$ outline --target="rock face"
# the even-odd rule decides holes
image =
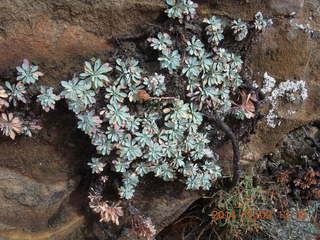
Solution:
[[[295,13],[295,14],[299,14],[303,8],[304,4],[304,0],[270,0],[269,3],[270,9],[273,11],[274,15],[289,15]]]
[[[5,219],[6,221],[1,223],[6,225],[0,230],[6,230],[12,228],[25,227],[31,230],[42,230],[47,228],[49,218],[57,211],[61,204],[70,194],[75,188],[75,182],[69,181],[70,182],[46,183],[38,182],[34,180],[8,169],[2,168],[0,169],[1,189],[1,197],[0,195],[1,208],[0,219]],[[32,221],[32,219],[37,219],[37,221]]]
[[[81,234],[77,232],[84,223],[84,216],[78,213],[77,193],[81,187],[80,180],[85,163],[91,151],[87,139],[75,131],[71,116],[64,112],[64,108],[60,106],[58,117],[54,112],[47,115],[44,128],[37,137],[32,139],[20,138],[15,143],[0,138],[0,239],[10,240],[39,239],[81,239]],[[162,0],[112,0],[108,1],[96,0],[1,0],[0,5],[0,75],[7,76],[24,58],[28,58],[39,64],[45,75],[43,83],[55,86],[61,81],[71,78],[74,71],[80,69],[84,60],[114,48],[110,40],[114,36],[139,34],[146,24],[154,22],[162,16],[165,5]],[[251,141],[242,146],[242,163],[249,165],[274,148],[288,132],[318,118],[320,111],[318,106],[320,95],[320,86],[318,81],[320,56],[317,39],[300,30],[294,28],[295,23],[304,24],[309,23],[313,27],[320,23],[320,16],[316,10],[320,5],[319,1],[277,0],[264,1],[258,0],[241,0],[235,9],[233,0],[217,1],[198,1],[200,5],[199,11],[202,16],[219,15],[237,19],[251,20],[257,11],[262,11],[267,17],[273,17],[274,23],[273,27],[265,31],[251,49],[249,64],[255,80],[261,84],[264,71],[280,80],[306,80],[310,97],[301,105],[296,114],[290,115],[285,114],[286,106],[282,105],[282,125],[274,129],[268,127],[265,121],[260,122],[255,134],[251,136]],[[158,189],[162,195],[157,198],[156,191],[148,197],[149,185],[142,188],[137,202],[146,215],[152,218],[158,229],[165,227],[193,201],[199,197],[198,193],[184,192],[179,184]],[[226,146],[222,151],[222,160],[228,163],[232,157],[230,147]],[[284,17],[292,12],[297,12],[296,18],[292,19]],[[162,183],[151,183],[158,187]],[[124,231],[121,238],[125,239]],[[262,109],[266,113],[268,108]]]
[[[63,79],[69,78],[75,67],[80,67],[85,59],[89,59],[99,53],[111,49],[112,45],[108,42],[112,37],[127,34],[136,34],[141,30],[143,25],[155,19],[161,14],[161,10],[164,5],[162,1],[137,1],[113,0],[109,1],[63,0],[42,0],[36,1],[12,0],[5,0],[1,2],[0,9],[1,14],[0,19],[1,24],[0,29],[0,73],[20,64],[23,58],[27,58],[39,63],[42,68],[46,70],[47,76],[46,83],[53,85],[58,83]]]

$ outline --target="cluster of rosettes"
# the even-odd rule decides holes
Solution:
[[[218,48],[216,47],[208,51],[203,43],[195,36],[194,36],[187,42],[186,51],[189,54],[183,58],[186,59],[182,62],[178,50],[173,50],[174,45],[168,33],[158,33],[157,38],[149,38],[148,40],[153,48],[160,51],[162,55],[158,58],[161,68],[166,69],[171,73],[174,71],[179,71],[181,75],[186,76],[188,95],[200,111],[205,104],[212,109],[227,111],[231,106],[230,93],[241,85],[242,81],[239,74],[243,63],[240,57],[233,54],[222,48]]]
[[[95,60],[85,63],[85,71],[70,81],[65,81],[61,83],[64,88],[61,94],[67,101],[69,107],[76,115],[78,119],[78,128],[90,136],[92,143],[96,148],[99,155],[104,156],[108,155],[116,156],[112,162],[113,170],[123,174],[123,186],[119,188],[120,197],[128,199],[132,197],[140,178],[149,173],[153,173],[166,181],[175,179],[179,175],[186,176],[188,188],[193,189],[203,188],[208,189],[220,173],[220,169],[215,163],[214,159],[210,159],[205,156],[205,150],[209,141],[204,134],[199,131],[199,127],[202,123],[202,115],[192,103],[186,103],[176,98],[162,96],[166,89],[164,76],[160,74],[146,75],[139,66],[137,60],[131,59],[123,60],[117,59],[114,68],[107,64],[102,64],[100,60]],[[94,157],[89,164],[93,173],[98,174],[102,172],[106,164],[104,157]],[[149,98],[141,98],[141,93],[145,93]],[[141,109],[140,111],[134,110],[139,105]],[[98,102],[101,108],[97,108]]]
[[[181,24],[184,21],[182,20],[187,20],[187,21],[193,18],[196,14],[196,8],[199,6],[191,0],[166,0],[166,2],[169,6],[169,10],[168,8],[166,11],[169,17],[174,19],[178,19]]]
[[[32,131],[41,129],[36,120],[23,119],[25,112],[20,110],[23,108],[20,104],[26,105],[30,104],[32,97],[37,96],[37,100],[45,111],[49,111],[50,109],[54,109],[56,101],[61,98],[53,93],[53,88],[42,86],[38,87],[37,82],[42,75],[43,76],[42,72],[38,71],[38,66],[31,65],[26,58],[23,62],[22,66],[17,67],[17,77],[15,82],[5,81],[4,86],[0,86],[0,110],[1,114],[0,121],[0,128],[3,134],[15,140],[16,134],[23,134],[32,137]],[[15,113],[12,113],[13,109]]]
[[[173,40],[168,33],[159,32],[156,36],[147,39],[151,47],[159,52],[158,60],[162,71],[182,77],[186,82],[189,100],[185,102],[179,98],[162,95],[166,92],[165,75],[156,73],[150,76],[141,69],[137,60],[133,59],[122,60],[116,59],[115,71],[112,70],[109,64],[103,64],[98,60],[92,63],[86,63],[85,73],[79,75],[83,80],[77,79],[80,87],[87,84],[86,88],[70,95],[70,91],[76,91],[77,87],[73,85],[61,93],[68,99],[70,109],[74,109],[74,103],[80,99],[93,98],[95,93],[104,92],[103,108],[97,110],[91,107],[97,100],[87,100],[82,108],[78,107],[74,111],[78,116],[78,127],[90,136],[99,154],[117,156],[112,162],[115,171],[123,174],[123,185],[119,188],[120,197],[128,199],[132,198],[140,178],[150,172],[166,181],[173,180],[179,175],[185,177],[188,189],[209,189],[221,172],[220,168],[216,165],[216,154],[207,154],[209,141],[204,133],[199,130],[204,128],[202,111],[206,108],[211,111],[217,111],[223,114],[228,112],[231,107],[231,94],[243,83],[240,74],[243,62],[240,57],[228,52],[226,49],[218,47],[223,38],[223,27],[222,20],[216,17],[203,20],[208,24],[205,30],[208,36],[209,48],[195,35],[186,41],[185,49],[186,53],[182,58],[179,51],[175,49],[178,40]],[[185,7],[193,5],[192,1],[167,1],[171,8],[167,11],[169,17],[182,19],[194,12]],[[103,158],[93,158],[90,164],[93,173],[101,173],[105,164]],[[239,19],[233,24],[235,33],[243,39],[247,33],[246,25]],[[131,110],[132,102],[139,102],[134,105],[139,106],[143,111],[135,111]],[[68,87],[69,83],[63,81],[62,86]],[[105,83],[102,85],[97,83],[93,86],[93,81]],[[100,80],[99,74],[103,75]],[[144,101],[143,105],[138,103]]]

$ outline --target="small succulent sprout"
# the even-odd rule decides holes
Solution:
[[[190,111],[190,116],[193,124],[194,122],[195,124],[200,126],[202,124],[203,120],[203,114],[199,111],[198,110],[196,106],[194,105],[196,104],[190,104],[189,106],[190,108],[189,113]]]
[[[37,96],[37,101],[40,102],[41,105],[44,111],[49,112],[51,108],[53,110],[55,107],[55,102],[59,100],[61,98],[53,93],[53,88],[51,87],[47,87],[41,86],[40,88],[40,92],[41,94]]]
[[[109,124],[112,125],[116,124],[120,126],[124,124],[126,121],[126,120],[130,118],[129,112],[129,108],[127,106],[118,104],[116,103],[112,103],[114,104],[108,104],[107,107],[108,111],[105,111],[104,116],[109,120]]]
[[[141,119],[131,115],[130,116],[126,121],[125,128],[132,133],[134,133],[138,131],[141,123]]]
[[[188,0],[184,0],[184,4],[185,4],[183,13],[186,15],[187,20],[193,19],[196,14],[196,9],[198,6],[198,4],[193,2],[194,1]]]
[[[68,109],[72,111],[76,114],[78,114],[85,111],[87,106],[83,103],[83,101],[78,98],[74,100],[69,100],[67,101],[68,107]]]
[[[194,163],[190,161],[188,161],[184,167],[180,172],[186,177],[188,177],[196,175],[199,171],[199,167],[197,163]]]
[[[115,171],[121,173],[126,173],[129,168],[130,168],[130,164],[131,162],[118,158],[117,160],[112,161],[112,162],[114,165]]]
[[[166,3],[172,8],[167,9],[166,11],[168,15],[169,18],[173,18],[174,19],[176,18],[180,19],[184,19],[183,18],[182,1],[181,0],[175,1],[177,0],[166,0]]]
[[[89,90],[81,92],[81,94],[79,94],[79,98],[84,105],[87,106],[91,105],[95,103],[96,103],[96,98],[95,100],[96,92],[92,90]]]
[[[213,64],[209,72],[205,75],[202,84],[203,82],[203,86],[210,86],[208,87],[214,86],[218,86],[220,85],[226,80],[225,77],[222,72],[216,70]]]
[[[248,33],[248,28],[246,23],[240,19],[232,21],[232,25],[231,27],[235,36],[235,38],[237,41],[241,41],[246,38],[246,37]]]
[[[196,188],[193,189],[198,189],[202,188],[204,190],[209,190],[212,185],[212,183],[213,177],[209,174],[206,172],[200,172],[195,176]]]
[[[71,100],[75,100],[80,97],[82,96],[83,92],[87,91],[91,89],[91,83],[80,79],[76,77],[75,76],[72,80],[68,81],[62,81],[61,84],[64,88],[65,89],[61,92],[61,96],[62,96],[67,99]]]
[[[157,50],[162,51],[171,47],[172,45],[172,41],[169,34],[167,33],[163,33],[159,32],[157,36],[157,38],[148,38],[147,41],[150,42],[150,46],[154,49]]]
[[[142,177],[150,172],[150,168],[149,165],[143,162],[141,163],[139,163],[136,168],[135,171],[140,177]]]
[[[161,68],[168,69],[170,73],[171,72],[177,69],[180,65],[181,56],[177,50],[172,51],[166,50],[165,49],[162,53],[164,54],[158,58],[159,61],[161,65]]]
[[[107,137],[108,141],[109,139],[110,141],[115,143],[116,142],[120,142],[123,137],[125,136],[124,131],[125,130],[121,129],[118,125],[112,125],[114,126],[109,126],[106,131],[105,133]]]
[[[95,116],[93,111],[87,113],[81,114],[77,116],[79,120],[78,121],[78,128],[82,130],[85,133],[90,136],[96,132],[102,122],[100,118],[97,116]]]
[[[255,20],[254,25],[256,30],[261,31],[266,28],[272,25],[273,23],[272,19],[265,19],[262,14],[261,12],[257,12],[255,16]]]
[[[233,113],[236,119],[241,120],[245,120],[246,116],[244,110],[240,109],[242,108],[237,108],[231,113]]]
[[[214,16],[213,16],[209,19],[205,18],[203,21],[203,22],[208,24],[208,26],[204,29],[206,29],[206,33],[209,37],[208,42],[214,45],[214,46],[218,46],[220,42],[224,39],[222,23],[220,19]]]
[[[272,92],[273,88],[274,89],[276,82],[275,78],[274,78],[270,76],[269,76],[267,72],[265,72],[264,75],[264,84],[262,89],[261,90],[262,93],[265,94]]]
[[[16,67],[16,68],[18,72],[17,80],[20,81],[21,81],[25,84],[33,84],[37,82],[39,78],[40,77],[44,75],[43,73],[38,71],[39,67],[37,66],[30,65],[29,61],[26,59],[24,59],[22,66],[20,66]]]
[[[137,158],[142,156],[142,152],[140,147],[136,144],[136,140],[129,137],[127,137],[131,135],[127,135],[127,136],[124,142],[120,148],[120,157],[121,157],[128,160],[128,161],[132,161],[136,159]]]
[[[96,148],[97,152],[102,155],[109,155],[111,152],[113,148],[111,141],[107,139],[106,135],[100,132],[96,132],[96,133],[92,135],[92,144],[97,147]]]
[[[91,83],[87,81],[83,80],[78,80],[80,79],[76,77],[69,81],[62,81],[61,84],[64,88],[60,95],[65,98],[71,101],[68,102],[69,108],[73,110],[74,112],[78,113],[83,110],[88,106],[95,103],[96,102],[95,97],[96,93],[92,90],[91,89]]]
[[[5,89],[1,86],[0,87],[0,112],[4,110],[5,108],[9,107],[9,104],[7,100],[5,100],[9,97]]]
[[[156,96],[160,96],[166,91],[165,80],[165,76],[161,74],[155,73],[155,74],[149,77],[145,77],[144,80],[144,85],[148,86],[147,87],[147,90],[151,92]]]
[[[98,174],[102,172],[103,172],[103,168],[104,168],[106,164],[105,163],[101,163],[100,160],[101,160],[100,158],[96,158],[92,157],[91,160],[92,161],[87,164],[91,167],[93,175],[94,173]]]
[[[7,93],[9,97],[9,99],[8,97],[9,102],[13,102],[13,105],[16,106],[17,106],[19,100],[20,101],[24,103],[27,103],[27,100],[25,94],[27,93],[26,88],[22,82],[18,82],[16,85],[12,84],[11,83],[6,81],[5,84],[8,90]]]
[[[153,163],[157,163],[161,158],[165,157],[164,149],[162,145],[158,143],[155,143],[152,141],[147,144],[150,146],[149,152],[148,150],[144,156],[144,158],[148,159],[146,160]]]
[[[117,79],[117,83],[124,87],[136,86],[140,84],[140,79],[142,78],[141,73],[143,72],[141,68],[138,65],[139,63],[140,62],[134,59],[130,58],[123,61],[120,59],[116,59],[116,63],[117,63],[116,69],[120,74],[120,75]]]
[[[135,190],[136,187],[139,182],[139,180],[138,176],[134,173],[128,173],[130,174],[126,174],[124,179],[123,180],[123,187],[122,185],[119,189],[119,193],[121,198],[124,198],[128,200],[132,198],[134,194]]]
[[[89,205],[91,209],[95,212],[99,214],[100,214],[100,221],[98,222],[103,222],[107,223],[111,222],[117,225],[119,225],[119,217],[123,216],[124,214],[122,208],[123,207],[118,207],[119,203],[108,205],[110,204],[106,201],[102,201],[101,199],[102,199],[101,195],[95,194],[97,195],[89,195],[90,201]]]
[[[153,171],[155,172],[155,176],[157,177],[161,177],[164,181],[169,181],[173,179],[174,177],[174,171],[169,165],[167,162],[162,163],[157,165],[156,166]]]
[[[135,136],[135,141],[140,145],[138,146],[144,147],[150,145],[152,142],[152,138],[154,134],[150,133],[149,129],[145,127],[142,130],[142,131],[135,133],[136,137]]]
[[[13,140],[15,139],[16,135],[16,134],[20,134],[22,131],[22,122],[18,117],[14,117],[13,113],[2,113],[0,117],[0,128],[3,134],[3,135],[8,136]]]
[[[201,71],[200,64],[200,63],[196,57],[188,57],[185,61],[185,66],[182,70],[182,73],[186,75],[187,78],[191,79],[198,78],[198,75],[199,77]]]
[[[187,41],[187,46],[186,50],[190,55],[197,56],[202,56],[205,50],[204,48],[204,44],[195,36],[193,36],[191,40],[192,41]]]
[[[204,170],[212,175],[216,176],[214,177],[217,178],[219,176],[221,176],[221,173],[222,169],[217,165],[215,160],[217,159],[214,158],[209,161],[205,161],[204,165],[202,166],[203,170]],[[216,157],[216,154],[215,155]]]
[[[123,87],[118,85],[119,86],[114,86],[114,84],[111,88],[111,86],[105,89],[106,91],[105,98],[109,100],[111,104],[113,104],[122,103],[127,96],[127,94],[121,90],[123,90]]]
[[[193,19],[196,13],[196,9],[198,6],[199,5],[190,0],[166,0],[166,2],[169,6],[170,8],[166,10],[167,13],[169,18],[178,19],[179,19],[179,22],[182,23],[184,17],[188,20]]]
[[[204,51],[198,58],[199,60],[201,71],[203,72],[202,77],[203,78],[208,70],[209,70],[213,63],[212,59],[211,56],[212,58],[212,53],[209,53]]]
[[[171,108],[167,108],[163,109],[163,112],[167,114],[165,117],[165,120],[169,120],[170,119],[176,122],[181,120],[190,118],[189,109],[189,105],[188,103],[184,103],[183,100],[180,100],[175,102],[173,107]]]
[[[104,74],[106,74],[112,70],[112,68],[108,63],[102,64],[100,59],[96,60],[92,64],[91,63],[86,61],[85,63],[85,67],[84,68],[85,72],[80,74],[80,77],[84,79],[88,79],[87,78],[91,81],[93,89],[99,89],[97,88],[103,87],[108,83],[110,82],[109,78]]]

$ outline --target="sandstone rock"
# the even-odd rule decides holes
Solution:
[[[97,54],[111,49],[112,45],[107,41],[115,36],[125,34],[135,34],[141,30],[141,27],[150,21],[155,20],[161,13],[160,9],[164,7],[163,1],[127,1],[123,0],[119,1],[97,1],[93,2],[84,0],[79,0],[75,1],[69,0],[65,1],[59,0],[41,0],[36,2],[19,0],[5,0],[1,2],[0,9],[1,14],[0,19],[1,24],[0,29],[0,74],[19,65],[25,57],[39,64],[46,76],[42,79],[46,84],[54,85],[58,84],[61,80],[66,80],[71,77],[75,67],[80,71],[84,59],[89,59]]]
[[[0,168],[0,214],[1,224],[7,225],[0,230],[0,237],[2,231],[9,230],[13,228],[17,229],[26,228],[32,231],[36,231],[43,230],[48,228],[48,219],[53,216],[53,214],[57,212],[63,201],[69,196],[71,192],[75,190],[75,182],[73,181],[53,183],[52,184],[46,183],[39,183],[32,179],[24,176],[18,173],[4,168]]]
[[[270,0],[269,3],[270,8],[273,12],[273,15],[289,15],[292,13],[296,13],[296,14],[300,13],[302,9],[304,6],[304,0]]]

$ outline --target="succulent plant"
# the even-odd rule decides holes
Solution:
[[[137,158],[142,156],[142,152],[140,146],[136,144],[136,140],[131,138],[127,136],[120,148],[120,157],[126,159],[131,162],[132,161]]]
[[[165,80],[165,76],[161,75],[162,74],[155,73],[155,74],[149,77],[145,77],[144,80],[144,85],[146,85],[148,91],[152,92],[155,96],[159,96],[163,95],[163,94],[166,90]]]
[[[171,47],[172,45],[172,41],[169,34],[167,33],[163,33],[159,32],[157,36],[157,38],[149,38],[147,39],[150,44],[151,47],[156,50],[162,51]]]
[[[5,84],[8,90],[7,93],[9,97],[9,99],[8,97],[9,102],[13,102],[13,106],[17,106],[19,100],[20,101],[24,103],[27,103],[26,94],[27,93],[26,88],[22,82],[18,82],[16,85],[9,83],[11,82],[6,81]]]
[[[33,137],[33,133],[40,131],[42,128],[38,121],[37,120],[33,120],[29,121],[28,120],[24,120],[22,126],[21,130],[21,134],[25,135],[29,137]]]
[[[160,177],[165,181],[173,180],[174,176],[174,171],[169,165],[167,162],[165,162],[157,165],[156,166],[154,169],[155,176]]]
[[[25,84],[33,84],[37,82],[39,78],[40,77],[44,74],[38,71],[39,67],[37,66],[30,65],[29,61],[26,59],[25,58],[21,67],[20,66],[16,67],[16,68],[18,72],[17,80],[20,81],[21,81]]]
[[[5,108],[9,107],[9,104],[7,100],[5,100],[9,97],[5,89],[1,86],[0,87],[0,112],[4,110]]]
[[[208,25],[205,30],[206,30],[206,34],[209,36],[208,41],[210,43],[214,45],[212,46],[218,46],[220,42],[224,39],[223,32],[222,23],[220,19],[214,16],[209,19],[205,18],[203,22],[208,24]]]
[[[55,107],[55,102],[61,99],[60,98],[60,97],[54,94],[53,91],[54,89],[51,87],[47,87],[41,86],[40,89],[40,95],[38,95],[37,99],[40,103],[44,111],[49,112],[51,108],[53,110]]]
[[[60,93],[62,94],[60,95],[69,100],[75,100],[82,95],[83,92],[88,90],[92,87],[91,86],[90,82],[82,81],[84,80],[79,80],[79,78],[75,77],[72,80],[68,81],[62,81],[61,84],[64,88],[64,90]]]
[[[232,21],[232,25],[231,27],[235,36],[235,38],[237,41],[241,41],[246,38],[246,37],[248,33],[248,28],[246,23],[240,19]]]
[[[190,0],[166,0],[167,5],[168,4],[170,8],[166,10],[167,13],[169,18],[171,18],[175,19],[175,18],[179,19],[179,20],[181,24],[183,19],[185,16],[187,20],[188,20],[192,19],[195,15],[196,13],[196,9],[198,6],[197,4]]]
[[[16,135],[16,134],[20,134],[22,131],[22,122],[18,117],[14,117],[13,113],[2,113],[0,119],[0,128],[3,134],[3,135],[8,136],[13,140],[15,139]]]
[[[139,163],[135,169],[135,172],[141,177],[142,177],[147,174],[151,171],[150,168],[151,167],[147,164],[143,162],[141,163]]]
[[[94,173],[98,174],[102,172],[104,167],[105,167],[106,164],[105,163],[101,163],[100,160],[102,159],[98,158],[93,158],[95,157],[91,158],[91,162],[88,163],[88,164],[91,168],[92,169],[92,173]]]
[[[194,35],[190,41],[187,41],[187,46],[186,51],[191,55],[197,56],[201,56],[203,55],[205,50],[204,48],[204,44],[195,36]]]
[[[164,68],[169,70],[169,72],[173,72],[172,71],[177,69],[180,65],[180,61],[181,57],[178,51],[177,50],[171,51],[169,50],[166,50],[162,51],[163,55],[158,58],[159,61],[161,65],[161,68]]]
[[[109,100],[111,104],[115,104],[122,103],[127,96],[127,94],[121,90],[124,88],[118,85],[119,86],[111,86],[105,89],[106,91],[106,93],[105,98]]]
[[[80,74],[80,77],[84,79],[88,79],[91,81],[92,85],[93,88],[96,89],[104,86],[111,81],[109,79],[105,74],[106,74],[112,70],[112,69],[108,63],[102,64],[100,59],[96,59],[91,65],[91,63],[86,61],[85,63],[85,67],[84,68],[85,72]]]
[[[95,133],[102,122],[98,116],[95,116],[93,111],[87,113],[81,114],[77,116],[79,120],[78,123],[78,128],[82,130],[84,132],[89,135],[91,135]]]
[[[267,27],[271,26],[273,23],[272,19],[265,19],[262,14],[261,12],[257,12],[255,16],[255,21],[254,23],[255,29],[261,31]]]
[[[129,117],[130,116],[128,112],[129,110],[127,106],[121,106],[120,104],[116,103],[114,104],[108,104],[107,107],[108,110],[104,112],[105,119],[106,117],[109,121],[110,126],[111,125],[116,124],[121,126],[121,125],[125,124],[126,121]]]
[[[200,63],[196,57],[188,57],[185,61],[185,66],[182,70],[182,73],[186,75],[187,78],[191,79],[198,78],[200,74],[201,70],[200,65]]]
[[[111,152],[113,148],[112,142],[109,140],[108,140],[107,136],[103,133],[99,132],[95,132],[92,136],[92,144],[95,146],[98,153],[104,156],[105,155],[109,155]]]
[[[121,198],[130,199],[133,197],[135,190],[136,187],[139,181],[139,180],[138,176],[134,173],[128,174],[126,174],[123,181],[123,187],[122,185],[119,189],[119,193]]]
[[[142,69],[138,66],[139,62],[134,59],[130,58],[122,62],[122,60],[117,58],[116,62],[117,64],[116,68],[120,75],[117,79],[117,83],[124,87],[129,87],[133,85],[139,85],[141,77]]]
[[[150,147],[149,151],[145,153],[144,158],[148,160],[147,161],[154,163],[157,163],[161,158],[165,157],[165,155],[164,150],[162,145],[158,143],[154,143],[153,141],[150,141],[148,144]]]

